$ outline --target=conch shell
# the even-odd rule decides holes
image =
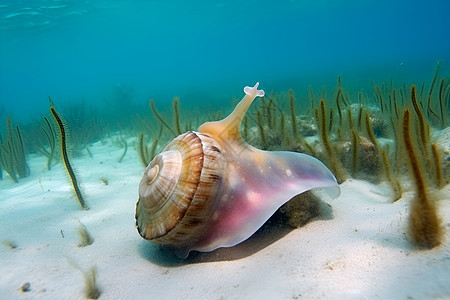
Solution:
[[[136,209],[136,226],[141,236],[153,242],[177,250],[180,255],[185,257],[193,250],[206,252],[222,247],[231,247],[247,239],[260,228],[277,209],[293,197],[308,190],[321,187],[326,189],[332,199],[340,195],[340,189],[333,174],[317,159],[301,153],[282,151],[264,151],[251,146],[244,142],[240,134],[240,126],[245,113],[255,98],[264,96],[264,90],[258,90],[258,83],[253,87],[244,87],[245,96],[230,115],[221,121],[205,123],[199,127],[198,132],[190,131],[177,137],[159,154],[148,165],[139,186],[139,199]]]

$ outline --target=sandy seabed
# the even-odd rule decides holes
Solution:
[[[210,253],[194,253],[186,260],[177,259],[160,247],[142,239],[136,231],[134,217],[138,186],[144,170],[131,146],[121,163],[117,162],[123,150],[114,145],[110,139],[91,145],[92,158],[86,155],[71,160],[81,181],[89,211],[81,210],[69,183],[69,179],[61,163],[54,166],[49,172],[46,168],[46,158],[31,154],[29,160],[31,175],[15,185],[6,174],[0,186],[0,299],[85,299],[85,275],[95,266],[97,284],[101,292],[100,299],[376,299],[450,299],[450,184],[441,190],[444,200],[439,202],[439,213],[446,231],[443,245],[427,251],[416,250],[408,241],[406,232],[411,191],[406,191],[401,199],[393,204],[391,190],[386,183],[375,185],[364,181],[348,180],[341,184],[341,196],[334,200],[325,200],[331,207],[332,218],[315,220],[298,229],[267,228],[235,247],[219,249]],[[95,242],[85,247],[79,247],[80,238],[78,231],[80,222],[85,225]],[[29,286],[26,292],[21,289],[27,282]]]

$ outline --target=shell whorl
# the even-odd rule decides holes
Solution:
[[[196,132],[190,131],[177,137],[159,154],[150,162],[145,171],[139,186],[139,199],[136,209],[136,225],[141,236],[156,243],[179,248],[190,244],[197,240],[207,225],[208,217],[214,205],[226,171],[226,164],[223,152],[218,144],[208,135]]]

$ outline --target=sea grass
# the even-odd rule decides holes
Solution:
[[[266,121],[268,115],[267,114],[267,107],[266,102],[264,97],[263,97],[259,100],[262,102],[260,102],[261,104],[259,108],[257,109],[256,114],[257,120],[258,118],[258,111],[260,114],[261,119],[265,119],[261,121],[266,124],[267,119]]]
[[[395,165],[394,163],[394,168],[397,173],[400,168],[400,165],[402,160],[399,158],[403,155],[400,154],[402,150],[401,143],[401,134],[398,132],[400,131],[399,126],[399,119],[395,120],[393,116],[393,114],[390,115],[390,120],[392,128],[392,133],[393,131],[395,149],[394,154],[394,159]]]
[[[91,245],[94,241],[94,240],[87,230],[86,226],[79,221],[77,222],[79,223],[78,230],[78,234],[80,238],[80,242],[78,243],[78,247],[85,247]]]
[[[363,106],[361,105],[359,109],[358,116],[358,130],[362,129],[361,128],[362,119],[363,111]]]
[[[84,210],[88,210],[89,208],[86,203],[82,194],[78,181],[71,165],[69,159],[67,152],[67,148],[66,141],[67,138],[66,131],[63,121],[59,114],[56,110],[53,103],[49,97],[50,105],[50,111],[56,122],[58,126],[60,133],[60,139],[61,153],[63,160],[65,166],[71,180],[72,186],[74,190],[80,205]]]
[[[334,119],[334,110],[332,106],[330,109],[329,117],[328,134],[332,134],[331,133],[333,129]]]
[[[381,92],[380,88],[376,85],[374,81],[372,79],[372,84],[374,91],[375,97],[377,101],[382,112],[383,112],[383,101],[381,96]]]
[[[266,107],[267,122],[268,126],[269,129],[273,129],[275,127],[274,120],[272,116],[272,110],[273,102],[271,98],[269,98],[269,101]],[[260,99],[263,100],[263,99],[264,98]]]
[[[391,186],[394,193],[394,197],[393,202],[395,202],[401,198],[402,196],[402,190],[401,186],[399,182],[392,174],[390,166],[388,160],[386,152],[383,148],[382,150],[382,159],[385,171],[386,177],[388,181]]]
[[[343,120],[342,116],[342,112],[339,100],[341,93],[341,88],[338,88],[337,94],[336,97],[336,103],[338,111],[339,117],[339,123],[340,127],[342,126],[342,122]]]
[[[159,139],[157,138],[155,138],[152,142],[152,143],[149,150],[149,157],[148,155],[149,162],[153,159],[156,153],[156,149],[158,144]]]
[[[289,92],[290,107],[291,115],[291,119],[293,135],[295,141],[297,140],[298,134],[297,122],[296,118],[295,109],[295,99],[294,94],[292,89],[290,89]]]
[[[24,145],[20,129],[17,124],[14,128],[12,124],[11,116],[8,116],[6,120],[6,138],[0,145],[0,164],[2,167],[11,178],[16,184],[18,182],[18,178],[26,178],[29,174],[29,169]]]
[[[310,100],[311,106],[311,110],[314,111],[315,103],[315,99],[312,87],[311,86],[310,84],[309,89]]]
[[[351,132],[354,128],[353,119],[352,112],[350,107],[349,106],[347,112],[349,124],[349,129]]]
[[[428,144],[428,135],[426,121],[423,115],[422,111],[419,106],[416,95],[416,85],[412,85],[411,90],[411,101],[412,103],[418,119],[421,142],[420,148],[421,148],[425,157],[426,161],[428,161],[428,152],[427,148]]]
[[[430,117],[430,113],[439,119],[439,117],[433,110],[431,105],[433,88],[434,88],[438,74],[440,70],[441,64],[440,60],[437,65],[436,70],[433,77],[429,92],[428,96],[427,111],[428,117]]]
[[[398,107],[397,101],[397,97],[396,94],[397,94],[395,89],[393,89],[393,102],[395,115],[398,120],[399,116]]]
[[[448,103],[445,103],[445,93],[446,79],[444,78],[442,78],[440,83],[439,92],[439,106],[441,118],[441,127],[442,129],[446,127],[446,117],[447,113]]]
[[[356,131],[357,130],[352,130],[352,175],[354,178],[356,174],[358,169],[358,162],[359,144],[359,137]]]
[[[244,140],[247,140],[248,138],[249,131],[248,118],[247,116],[244,116],[243,123],[244,127],[243,125],[243,134],[242,132]]]
[[[162,125],[164,125],[173,135],[177,135],[177,134],[167,122],[162,117],[157,110],[154,104],[154,100],[152,98],[149,103],[152,111],[155,116],[159,121]]]
[[[425,177],[419,162],[419,158],[416,151],[411,137],[410,126],[410,112],[408,108],[404,111],[403,124],[403,138],[406,152],[408,156],[410,164],[410,170],[415,183],[416,193],[412,201],[409,220],[409,234],[413,243],[420,248],[429,249],[439,245],[442,241],[442,236],[443,234],[439,218],[438,219],[436,204],[434,200],[427,192],[426,177]]]
[[[144,134],[140,133],[138,140],[138,155],[143,166],[146,167],[154,157],[155,155],[156,150],[159,138],[158,137],[153,140],[151,146],[147,147],[144,142]]]
[[[326,119],[326,110],[325,103],[323,99],[321,99],[320,102],[320,111],[321,113],[320,117],[320,121],[321,125],[320,130],[322,141],[326,150],[327,154],[331,157],[332,156],[332,152],[331,147],[328,140],[327,130]]]
[[[18,179],[16,175],[15,166],[14,168],[13,151],[12,146],[10,140],[6,139],[2,144],[0,148],[1,155],[0,156],[1,161],[0,162],[1,165],[5,171],[11,178],[15,183],[18,183]]]
[[[374,145],[377,153],[378,153],[378,143],[376,139],[372,129],[370,119],[370,115],[368,111],[365,115],[365,121],[366,129],[368,136],[370,140]]]
[[[331,170],[333,171],[337,179],[338,183],[342,183],[347,177],[340,163],[336,158],[332,149],[328,138],[327,129],[327,123],[325,102],[322,98],[320,101],[320,115],[315,109],[316,115],[320,116],[320,137],[321,137],[322,143],[325,148]]]
[[[53,157],[55,150],[56,140],[55,133],[47,117],[44,117],[44,121],[45,121],[44,125],[41,126],[41,129],[45,136],[49,145],[48,157],[47,162],[47,170],[51,170],[51,165]]]
[[[442,188],[444,183],[442,170],[441,163],[438,150],[437,147],[437,145],[433,143],[431,146],[433,157],[435,169],[436,184],[438,188]]]
[[[16,131],[14,137],[15,140],[13,144],[14,150],[14,158],[17,172],[20,178],[24,178],[28,176],[29,176],[29,167],[28,167],[24,145],[21,133],[18,125],[16,125],[15,130]]]
[[[97,269],[96,267],[92,267],[88,272],[82,272],[84,277],[85,284],[84,293],[86,299],[98,299],[100,296],[102,292],[98,286],[96,276],[97,278]]]
[[[174,119],[174,123],[176,131],[176,132],[179,136],[182,132],[180,127],[179,112],[179,107],[178,109],[179,102],[179,98],[177,97],[176,96],[173,100]]]
[[[281,142],[283,147],[284,147],[290,143],[288,136],[285,131],[286,131],[285,126],[285,116],[283,112],[282,111],[280,118],[280,128]]]
[[[143,166],[145,167],[148,165],[149,161],[147,149],[144,144],[143,137],[144,139],[144,134],[142,133],[140,133],[138,140],[138,155]]]
[[[264,131],[265,131],[263,124],[262,118],[260,110],[257,110],[257,123],[259,131],[262,144],[262,148],[265,149],[266,149],[267,146],[266,141],[266,135]]]
[[[118,160],[119,164],[122,161],[125,156],[127,152],[128,147],[127,143],[125,139],[121,138],[120,140],[122,144],[124,147],[124,151]]]

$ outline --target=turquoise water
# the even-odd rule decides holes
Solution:
[[[450,41],[448,37],[450,1],[420,1],[167,1],[95,1],[43,1],[0,1],[0,112],[2,121],[10,113],[15,121],[28,122],[48,113],[48,99],[49,95],[59,105],[83,100],[102,109],[108,106],[108,100],[121,92],[128,95],[127,101],[146,104],[149,98],[155,98],[157,103],[170,102],[174,96],[179,96],[182,103],[209,101],[229,105],[232,96],[240,97],[244,86],[259,81],[265,90],[307,89],[309,85],[318,90],[323,85],[334,86],[338,75],[342,75],[347,86],[371,87],[370,80],[387,81],[392,78],[398,82],[419,83],[431,80],[437,61],[442,60],[444,70],[450,62]]]
[[[84,285],[96,274],[103,299],[137,299],[151,295],[155,298],[220,299],[225,298],[264,299],[333,298],[408,298],[449,298],[449,260],[450,192],[449,126],[450,78],[450,1],[336,0],[284,1],[212,1],[0,0],[0,298],[82,299]],[[186,236],[180,227],[158,240],[173,250],[142,239],[147,217],[136,216],[146,194],[169,194],[164,204],[175,202],[173,195],[193,195],[195,204],[189,213],[201,207],[206,190],[220,194],[209,198],[204,216],[175,214],[176,221],[194,233]],[[195,139],[192,131],[178,139],[177,144],[187,158],[178,169],[176,152],[167,150],[149,164],[179,133],[197,129],[202,122],[224,118],[244,95],[243,86],[254,86],[257,80],[267,96],[257,98],[244,116],[238,113],[225,122],[206,125]],[[252,237],[233,247],[202,253],[193,252],[185,261],[174,257],[174,253],[185,255],[188,249],[207,251],[244,240],[287,199],[298,192],[321,186],[336,188],[335,176],[342,195],[333,201],[323,193],[299,195],[278,210]],[[409,215],[422,206],[428,211],[411,239]],[[439,200],[440,225],[429,206],[411,205],[417,198]],[[94,242],[83,248],[78,242],[80,226],[91,234]],[[74,190],[75,174],[89,211],[82,210]],[[416,251],[419,233],[432,250]],[[206,141],[185,151],[187,138]],[[179,120],[172,105],[175,96],[179,96]],[[216,239],[223,232],[236,234],[233,239]],[[200,175],[201,188],[194,187],[194,174]],[[150,110],[149,99],[153,102],[162,117]],[[244,140],[256,148],[249,147],[238,138],[238,128]],[[50,114],[49,96],[57,109]],[[440,228],[446,228],[447,238],[440,238]],[[215,242],[205,246],[197,243],[210,239]],[[173,165],[173,175],[162,173]],[[187,241],[169,240],[178,235]],[[217,140],[211,146],[208,135]],[[170,181],[156,187],[164,178]],[[167,167],[152,164],[162,161]],[[148,217],[166,221],[166,217]]]

